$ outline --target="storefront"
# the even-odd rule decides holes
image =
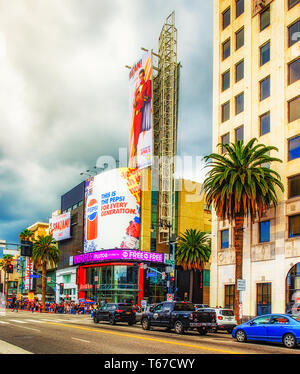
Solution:
[[[106,250],[78,255],[73,257],[73,264],[78,266],[77,273],[78,299],[91,299],[99,302],[105,300],[108,302],[128,302],[140,305],[141,301],[145,300],[149,303],[156,303],[164,300],[165,294],[165,289],[162,274],[165,270],[164,258],[164,254],[138,251],[132,250]]]

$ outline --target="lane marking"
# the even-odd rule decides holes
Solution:
[[[9,319],[9,321],[22,324],[26,324],[28,322],[26,322],[19,320]]]
[[[44,321],[40,320],[26,319],[25,321],[36,323],[44,323]]]
[[[9,324],[9,322],[1,321],[0,320],[0,324]]]
[[[212,348],[195,344],[192,344],[177,342],[166,340],[156,338],[144,337],[138,335],[122,333],[118,332],[104,330],[79,326],[59,324],[54,323],[50,322],[46,322],[49,324],[67,327],[77,329],[105,334],[131,338],[136,339],[147,341],[156,342],[173,345],[178,346],[193,348],[210,351],[222,353],[233,354],[242,354],[241,352],[237,352],[237,351]]]
[[[41,330],[33,328],[22,326],[11,325],[17,327],[17,328],[21,328],[30,330],[34,331],[41,332]]]
[[[71,338],[74,340],[76,340],[88,343],[90,343],[90,341],[78,338],[74,337]]]

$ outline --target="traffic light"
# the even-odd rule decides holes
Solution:
[[[13,272],[13,265],[12,264],[8,264],[7,267],[7,273],[8,273],[12,274]]]
[[[21,256],[28,257],[32,257],[32,252],[33,242],[29,241],[21,240]]]
[[[63,294],[64,290],[64,283],[60,283],[60,294]]]

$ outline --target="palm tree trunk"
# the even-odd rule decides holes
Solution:
[[[193,298],[193,290],[194,274],[194,270],[190,270],[190,283],[189,298],[190,300],[188,301],[192,302]]]
[[[243,273],[242,275],[243,257],[243,233],[244,219],[244,215],[240,216],[236,216],[235,221],[234,233],[234,237],[235,257],[236,257],[235,262],[235,283],[234,312],[236,319],[239,325],[241,323],[239,310],[240,298],[240,291],[237,290],[237,280],[242,279]]]
[[[46,310],[45,302],[46,294],[46,275],[47,263],[45,260],[42,265],[42,311],[45,312]]]

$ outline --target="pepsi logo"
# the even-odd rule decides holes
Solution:
[[[97,218],[98,212],[98,203],[96,199],[91,199],[88,204],[87,211],[87,217],[89,221],[93,221]]]

